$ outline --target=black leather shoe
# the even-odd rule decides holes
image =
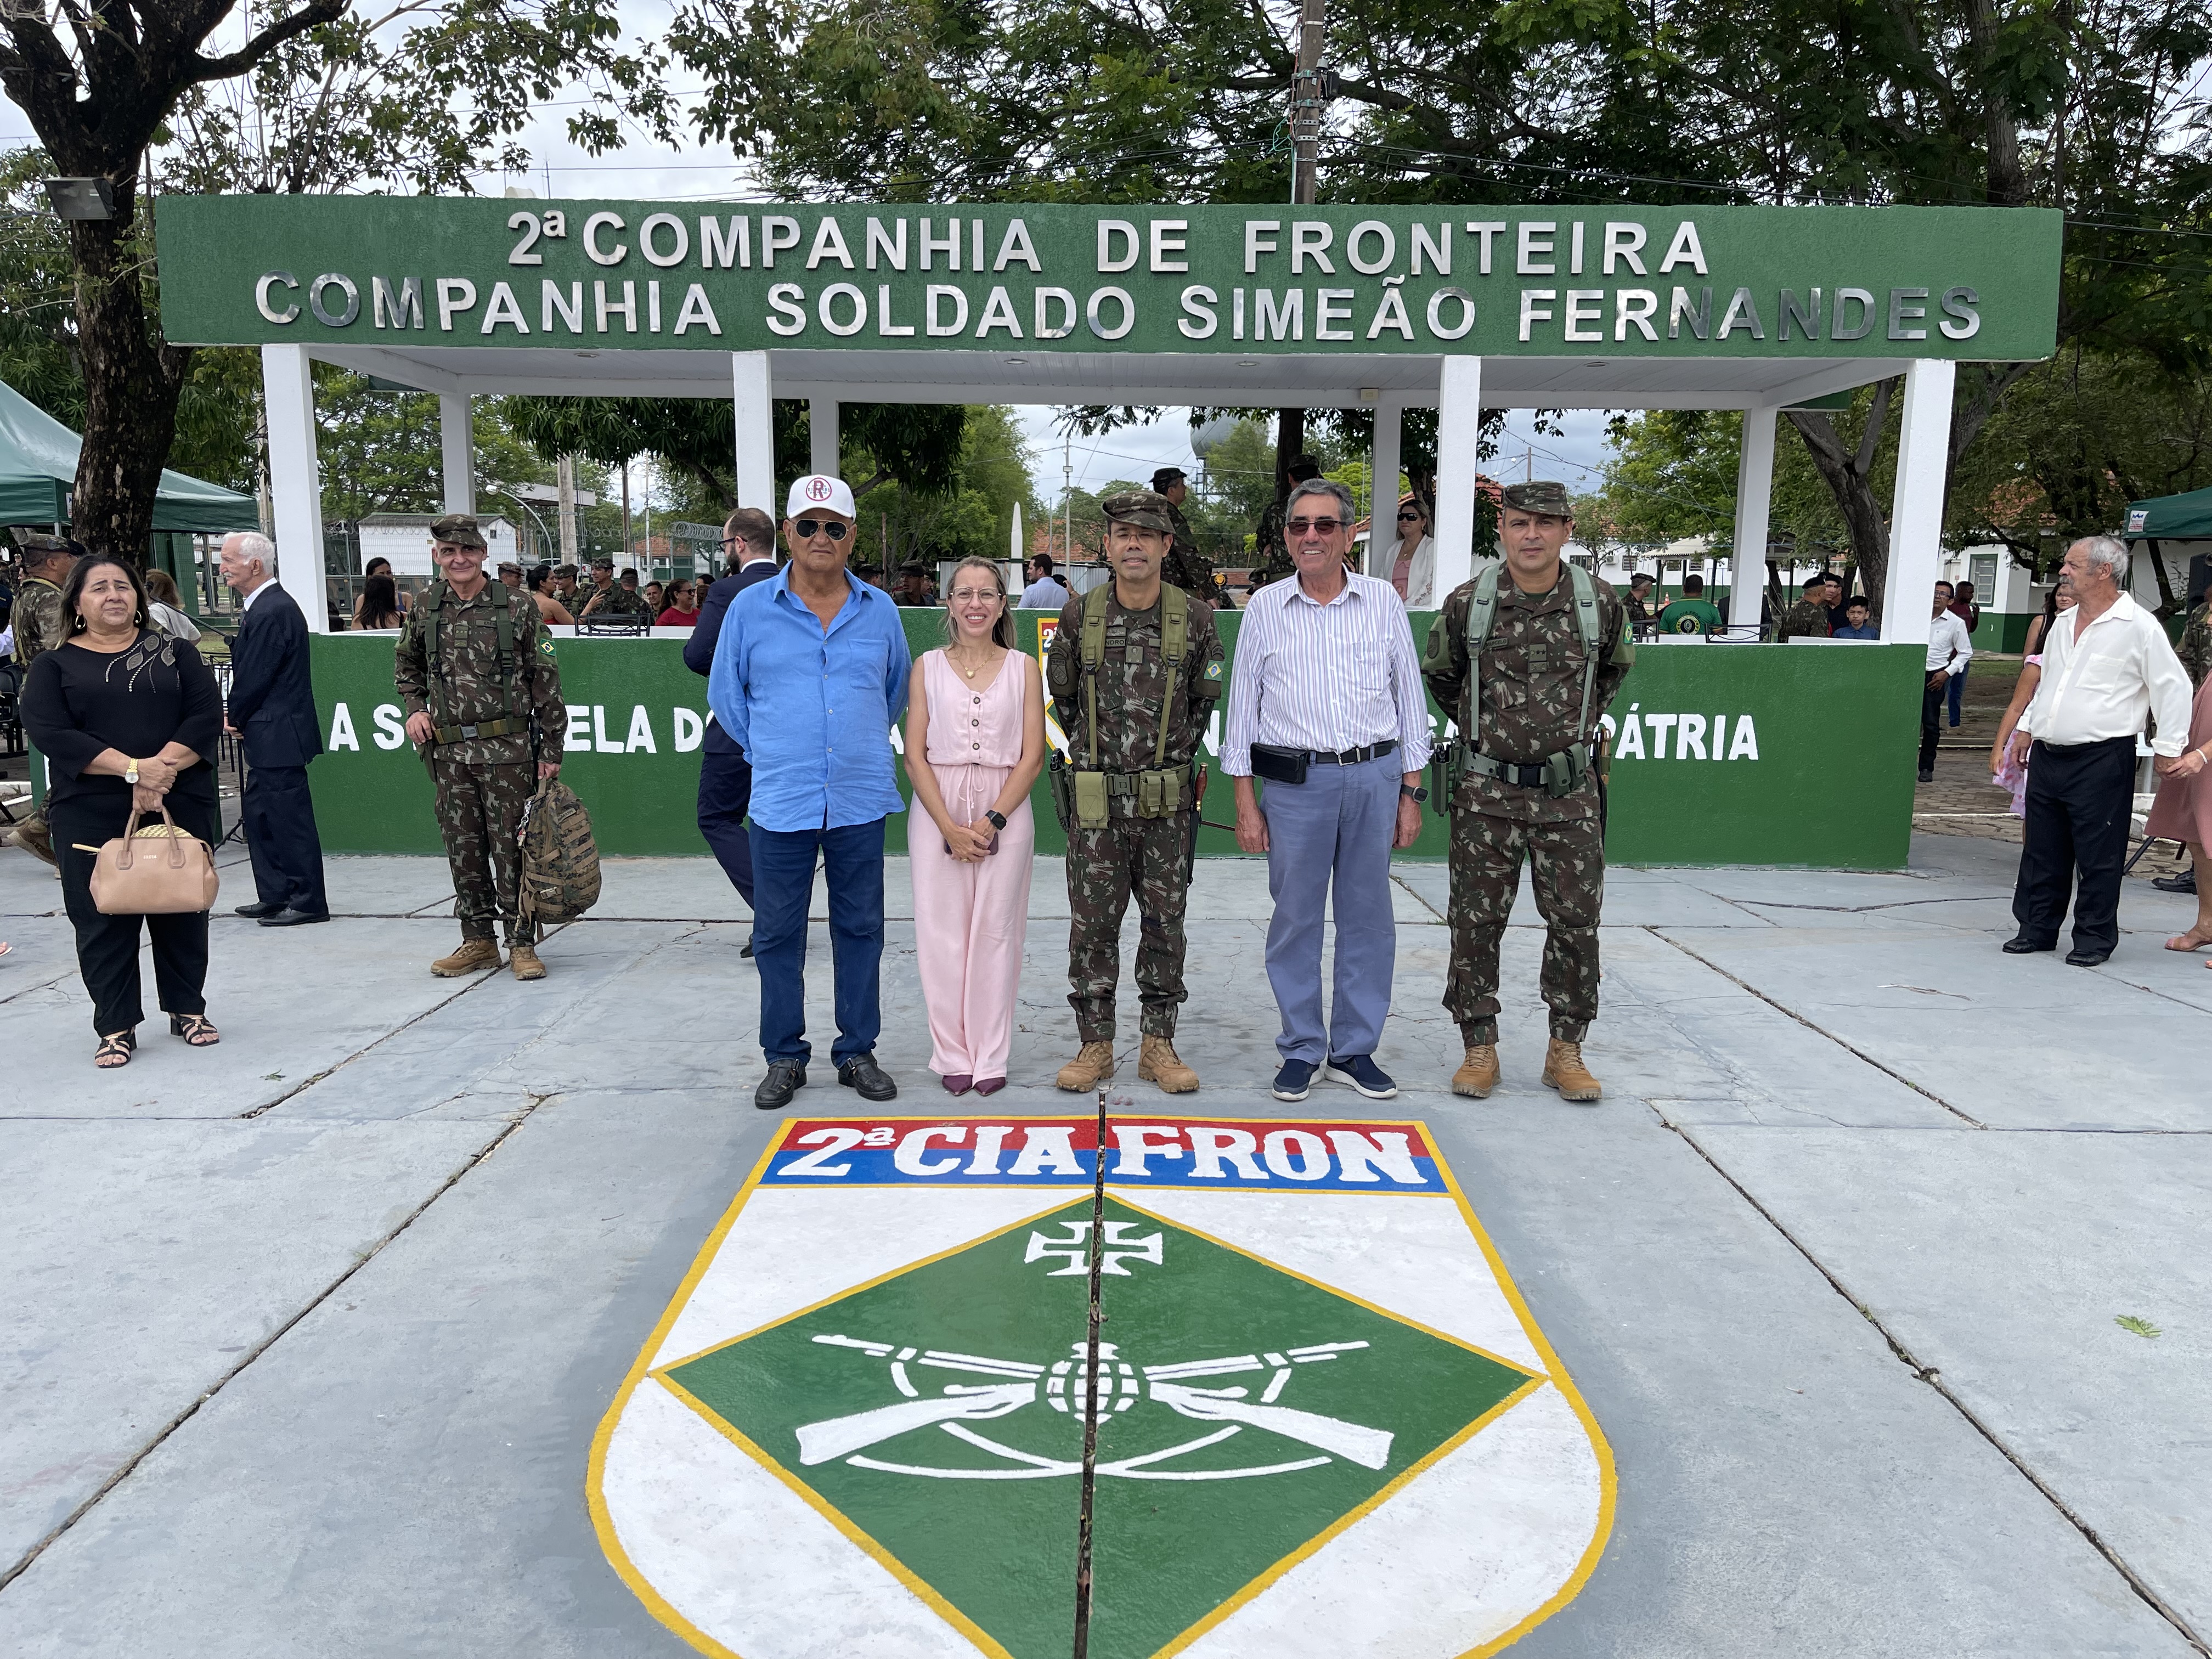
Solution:
[[[2044,952],[2055,951],[2056,944],[2039,944],[2031,940],[2023,934],[2005,941],[2001,947],[2005,954],[2017,955]]]
[[[871,1053],[843,1062],[838,1068],[838,1079],[841,1085],[855,1089],[864,1099],[879,1102],[895,1098],[898,1092],[896,1082],[880,1068]]]
[[[288,927],[326,922],[331,919],[328,913],[310,913],[288,908],[281,908],[274,914],[262,917],[258,925],[264,927]]]
[[[807,1084],[805,1064],[801,1061],[785,1060],[770,1061],[766,1076],[756,1090],[755,1103],[759,1109],[781,1110],[790,1105],[797,1091]]]
[[[276,915],[287,908],[280,902],[257,902],[236,906],[234,913],[239,916],[254,919],[259,919]]]
[[[2104,964],[2109,958],[2111,951],[2076,950],[2069,953],[2064,959],[2069,965],[2084,968],[2093,968]]]
[[[749,933],[748,938],[740,952],[741,958],[753,958],[755,955],[753,935]]]
[[[2194,895],[2198,890],[2195,870],[2191,868],[2170,876],[2154,878],[2151,884],[2157,890],[2173,893]]]
[[[1921,783],[1929,783],[1935,781],[1935,775],[1932,769],[1923,768],[1917,771],[1917,781]]]

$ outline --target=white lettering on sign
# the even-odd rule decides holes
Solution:
[[[635,704],[630,718],[624,747],[627,752],[658,753],[646,707]]]
[[[1058,1126],[1041,1126],[1026,1129],[1023,1146],[1008,1174],[1017,1177],[1054,1174],[1083,1175],[1084,1166],[1073,1147],[1073,1129]]]
[[[407,742],[404,721],[404,709],[397,703],[384,703],[377,706],[373,711],[372,719],[375,730],[372,739],[380,750],[397,750]]]
[[[678,707],[672,710],[674,753],[691,752],[700,749],[703,742],[704,721],[697,711],[686,708]]]
[[[961,1126],[939,1126],[913,1130],[901,1139],[893,1155],[894,1168],[905,1174],[927,1176],[945,1175],[960,1167],[962,1160],[957,1155],[932,1158],[925,1156],[932,1140],[940,1140],[957,1146],[966,1139],[967,1129]]]
[[[348,750],[359,752],[360,745],[349,710],[346,703],[339,702],[334,708],[331,731],[325,747],[331,750]]]
[[[1758,760],[1759,757],[1754,716],[1747,714],[1733,716],[1698,713],[1640,713],[1640,704],[1634,704],[1617,722],[1608,714],[1603,723],[1614,734],[1611,754],[1617,760]]]
[[[1145,1176],[1152,1173],[1146,1163],[1150,1156],[1181,1159],[1187,1156],[1178,1130],[1170,1126],[1115,1126],[1112,1131],[1121,1155],[1114,1170],[1115,1176]],[[1164,1137],[1156,1142],[1154,1137]]]

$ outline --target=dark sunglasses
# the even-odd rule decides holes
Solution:
[[[1332,534],[1344,526],[1344,521],[1332,516],[1315,519],[1297,518],[1290,520],[1286,526],[1289,532],[1294,535],[1303,535],[1311,530],[1325,535]]]
[[[794,528],[800,539],[809,539],[817,533],[825,535],[835,543],[844,540],[852,526],[840,520],[822,520],[803,518],[794,521]]]
[[[1397,514],[1397,521],[1401,523],[1419,521],[1425,515],[1416,511],[1409,510],[1401,512]]]

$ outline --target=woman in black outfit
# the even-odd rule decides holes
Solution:
[[[213,677],[193,646],[149,630],[145,595],[135,570],[110,558],[80,558],[63,591],[70,637],[33,661],[21,697],[22,725],[50,766],[46,805],[84,983],[94,1005],[95,1065],[107,1070],[130,1063],[142,1014],[137,956],[142,921],[151,937],[159,1004],[171,1017],[171,1031],[193,1047],[211,1046],[220,1036],[206,1017],[204,988],[208,957],[208,914],[108,915],[96,910],[88,885],[100,845],[127,832],[136,809],[155,812],[165,804],[179,828],[214,846],[222,837],[216,782],[211,764],[222,724],[221,696]]]

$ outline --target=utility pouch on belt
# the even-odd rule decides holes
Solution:
[[[1103,771],[1077,770],[1071,773],[1076,827],[1086,830],[1105,829],[1109,823],[1108,777]]]
[[[1547,757],[1543,762],[1544,786],[1547,797],[1557,799],[1568,795],[1589,775],[1589,770],[1587,750],[1583,745],[1577,744]]]
[[[1188,771],[1184,768],[1143,771],[1136,775],[1136,816],[1141,818],[1164,818],[1175,817],[1182,808],[1182,789]]]
[[[1269,744],[1253,744],[1250,749],[1250,760],[1253,774],[1262,780],[1296,786],[1305,783],[1310,763],[1310,751]]]

